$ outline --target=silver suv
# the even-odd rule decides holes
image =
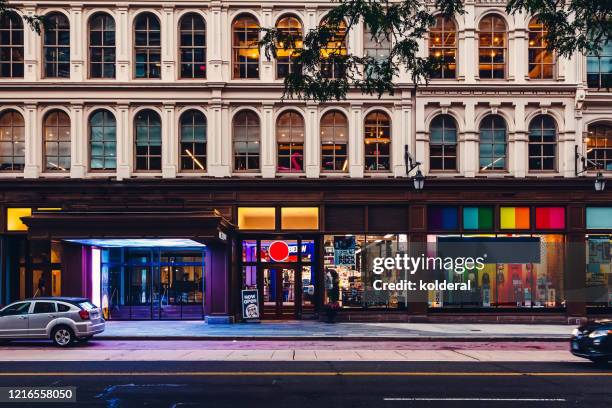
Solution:
[[[52,297],[39,297],[12,303],[0,310],[0,341],[19,339],[51,339],[57,346],[64,347],[71,345],[75,340],[86,341],[105,330],[105,322],[99,309],[86,298]]]

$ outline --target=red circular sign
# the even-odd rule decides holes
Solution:
[[[279,262],[283,261],[287,259],[289,255],[289,248],[287,244],[283,241],[275,241],[270,244],[268,249],[268,253],[270,258],[274,261]]]

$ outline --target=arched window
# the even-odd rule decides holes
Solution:
[[[260,55],[259,42],[259,24],[254,18],[248,15],[241,15],[236,18],[232,24],[233,72],[233,78],[238,79],[242,79],[259,78],[259,59]]]
[[[24,119],[19,112],[12,110],[7,110],[0,115],[0,171],[20,171],[24,169],[25,153]]]
[[[234,158],[234,170],[239,171],[257,171],[260,167],[260,144],[261,134],[259,117],[254,112],[247,110],[243,110],[235,115],[233,122],[233,136]]]
[[[555,170],[556,166],[557,140],[557,133],[554,119],[548,115],[539,115],[530,122],[529,129],[529,143],[528,147],[529,163],[529,170],[538,171]]]
[[[529,46],[528,48],[529,78],[534,79],[552,79],[554,76],[554,64],[555,62],[553,53],[546,49],[547,45],[545,37],[548,32],[547,28],[536,18],[532,18],[529,23],[528,27],[529,31]]]
[[[135,63],[135,78],[161,78],[161,34],[160,23],[157,17],[151,13],[141,13],[136,18],[134,29]]]
[[[0,77],[7,78],[16,78],[23,77],[24,73],[24,41],[23,22],[20,16],[12,12],[6,12],[0,16]]]
[[[321,168],[324,171],[337,172],[346,172],[348,169],[348,124],[346,116],[342,113],[338,111],[332,111],[323,115],[321,119],[320,129],[321,137]]]
[[[45,169],[49,171],[69,171],[71,163],[71,125],[69,116],[64,112],[60,110],[53,110],[46,114],[43,124],[44,150],[44,155]]]
[[[284,78],[293,72],[292,57],[295,49],[302,48],[302,23],[295,17],[289,16],[283,18],[278,21],[276,26],[277,30],[287,37],[290,42],[287,46],[287,50],[282,48],[286,45],[281,42],[278,45],[276,62],[277,70],[277,78]],[[292,43],[294,47],[290,47]]]
[[[502,79],[506,77],[506,61],[507,34],[505,21],[499,16],[492,14],[484,17],[480,22],[479,27],[479,77],[485,79]]]
[[[162,152],[161,119],[155,111],[148,109],[140,111],[136,116],[134,124],[135,138],[135,148],[136,170],[149,171],[161,171]]]
[[[502,170],[506,170],[507,142],[507,132],[505,119],[498,115],[488,115],[481,121],[479,133],[479,161],[481,171]]]
[[[347,55],[347,48],[346,41],[347,29],[345,21],[340,21],[334,34],[329,40],[326,47],[321,50],[323,61],[321,67],[321,75],[325,78],[339,78],[343,76],[345,67],[343,57]],[[326,25],[325,20],[320,24]]]
[[[457,44],[457,30],[454,21],[450,18],[437,15],[435,25],[431,27],[429,34],[429,56],[434,57],[441,63],[432,74],[432,78],[456,78]]]
[[[304,160],[304,121],[302,116],[298,113],[294,111],[288,111],[283,113],[278,117],[276,128],[277,145],[278,163],[277,168],[279,172],[303,172],[304,168],[303,164]]]
[[[430,124],[429,147],[430,170],[453,171],[457,170],[457,127],[456,122],[452,116],[448,115],[439,115],[434,118]]]
[[[43,41],[44,69],[44,76],[48,78],[70,78],[70,25],[66,15],[59,13],[51,13],[45,17]]]
[[[370,113],[366,116],[364,129],[365,133],[364,137],[365,149],[365,169],[368,171],[390,171],[391,123],[390,118],[386,113],[379,111],[375,111]]]
[[[591,88],[612,88],[612,39],[604,37],[601,41],[600,46],[602,47],[600,54],[592,53],[587,56],[587,85]]]
[[[180,124],[180,150],[181,170],[186,171],[205,171],[206,167],[207,124],[206,118],[203,113],[197,110],[189,110],[181,115]]]
[[[90,157],[90,170],[112,170],[116,169],[116,121],[114,115],[110,112],[106,110],[98,110],[91,115],[89,121]]]
[[[204,19],[199,14],[191,13],[183,17],[180,24],[180,78],[206,78],[206,25]]]
[[[115,78],[116,45],[115,38],[115,21],[111,16],[105,13],[97,13],[90,19],[89,26],[89,76],[92,78]]]
[[[592,169],[598,169],[608,171],[612,171],[612,125],[604,123],[596,123],[588,126],[588,131],[586,139],[587,163],[587,168]]]

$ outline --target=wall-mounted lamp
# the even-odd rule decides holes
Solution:
[[[410,178],[410,173],[416,168],[417,170],[415,174],[411,179],[412,179],[415,190],[419,191],[423,189],[425,180],[425,176],[422,173],[420,169],[421,162],[415,161],[412,157],[409,152],[408,146],[406,143],[405,148],[405,152],[404,156],[406,169],[406,176]]]

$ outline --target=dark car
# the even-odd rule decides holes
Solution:
[[[612,360],[612,320],[607,319],[591,322],[579,327],[573,331],[570,346],[572,354],[581,357],[586,358],[594,362],[606,362]]]

